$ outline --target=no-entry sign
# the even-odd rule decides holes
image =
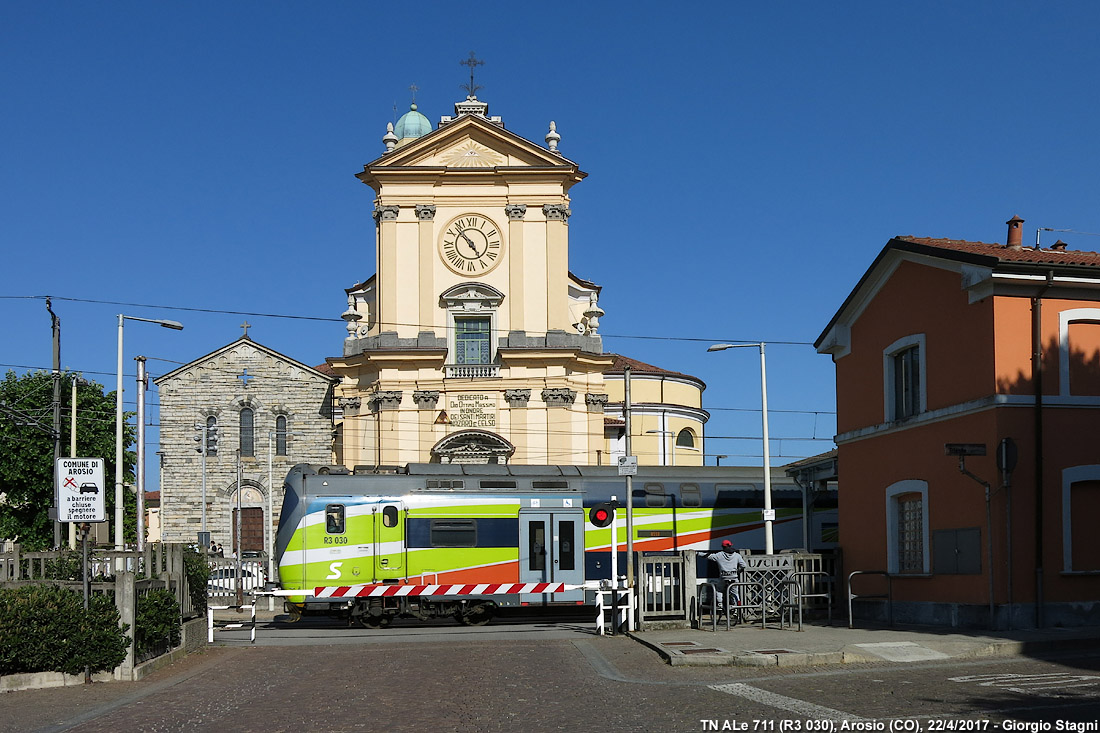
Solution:
[[[106,521],[104,471],[104,460],[100,458],[59,458],[56,465],[56,503],[58,514],[58,521],[77,523]]]

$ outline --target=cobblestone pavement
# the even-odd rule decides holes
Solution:
[[[632,731],[700,730],[699,720],[731,712],[729,696],[692,683],[716,672],[674,670],[629,638],[591,638],[584,640],[426,643],[367,646],[214,647],[132,684],[110,683],[5,694],[0,700],[0,731],[78,731],[82,733],[133,731],[343,731],[605,731],[610,727]],[[623,681],[631,679],[653,680],[646,683]]]

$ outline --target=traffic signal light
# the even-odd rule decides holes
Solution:
[[[610,502],[604,502],[595,505],[590,509],[589,516],[590,521],[595,527],[602,528],[610,526],[614,519],[615,509],[615,504]]]
[[[198,444],[195,449],[200,454],[209,456],[217,454],[218,429],[216,425],[196,425],[197,434],[192,438]]]

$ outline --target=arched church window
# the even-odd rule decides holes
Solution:
[[[287,456],[287,418],[284,414],[276,417],[275,442],[275,453],[279,456]]]
[[[690,430],[685,428],[678,432],[676,439],[676,446],[686,448],[694,448],[695,446],[694,436]]]
[[[251,408],[245,407],[240,410],[240,433],[239,437],[240,443],[240,453],[242,457],[254,457],[255,453],[254,444],[254,413]]]

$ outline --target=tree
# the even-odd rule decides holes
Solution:
[[[20,542],[27,549],[44,549],[53,545],[53,528],[47,512],[54,500],[52,416],[53,377],[49,372],[40,371],[17,376],[14,371],[8,371],[0,386],[0,537]],[[79,381],[77,385],[77,456],[103,458],[105,465],[105,496],[108,518],[113,517],[114,497],[113,485],[115,445],[114,425],[115,407],[114,392],[104,393],[102,385]],[[68,457],[71,423],[71,387],[75,374],[63,373],[61,377],[62,430],[61,457]],[[132,491],[125,491],[124,533],[128,543],[136,539],[136,498]],[[132,482],[135,454],[131,451],[124,451],[124,481]],[[124,439],[127,446],[134,439],[135,428],[127,423],[124,427]]]

